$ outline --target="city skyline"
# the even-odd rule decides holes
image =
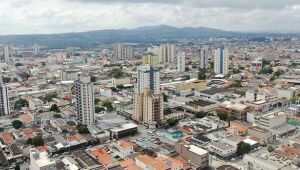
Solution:
[[[23,34],[43,34],[54,33],[79,32],[92,30],[115,29],[120,29],[124,28],[129,29],[145,26],[154,25],[169,25],[179,27],[206,27],[234,31],[259,32],[263,31],[280,32],[278,31],[289,32],[299,32],[300,22],[300,16],[296,14],[300,13],[300,2],[295,0],[279,0],[275,2],[269,0],[259,1],[244,0],[238,3],[228,0],[223,1],[217,0],[209,1],[201,0],[181,1],[183,0],[167,1],[130,0],[122,1],[118,0],[113,2],[102,0],[90,0],[86,1],[80,0],[51,0],[39,1],[33,0],[29,1],[19,0],[4,0],[0,2],[0,22],[2,26],[0,29],[0,35]]]

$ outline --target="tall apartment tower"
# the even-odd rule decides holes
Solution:
[[[0,75],[0,116],[7,115],[11,114],[10,113],[9,97],[8,94],[8,87],[3,83],[2,79],[2,75]]]
[[[114,59],[123,59],[124,57],[124,52],[123,54],[124,50],[124,47],[122,43],[117,43],[113,45],[114,57]]]
[[[229,60],[229,52],[228,48],[223,47],[219,47],[221,48],[215,49],[214,60],[214,72],[217,74],[221,74],[225,75],[228,74]]]
[[[199,68],[204,69],[208,68],[209,66],[208,59],[209,55],[209,51],[208,48],[201,48],[203,49],[198,49],[200,50],[199,61]]]
[[[35,55],[39,54],[40,47],[39,44],[34,44],[33,46],[33,50]]]
[[[89,76],[85,77],[80,78],[80,80],[76,81],[75,86],[76,100],[76,104],[77,120],[82,123],[87,125],[92,124],[94,123],[95,117],[94,97],[94,87],[92,82],[91,81]]]
[[[176,60],[175,62],[175,45],[169,44],[162,44],[160,47],[160,63],[162,63],[175,64]]]
[[[180,72],[185,72],[185,52],[179,52],[181,53],[177,54],[177,71]]]
[[[124,59],[127,59],[128,60],[133,58],[134,53],[133,52],[133,48],[130,46],[126,46],[124,49]]]
[[[160,84],[159,71],[148,65],[146,66],[142,66],[138,68],[137,73],[137,79],[134,90],[134,112],[132,118],[137,121],[143,123],[145,123],[149,125],[154,125],[158,122],[163,119],[163,98],[161,94],[160,93]]]
[[[10,57],[10,45],[9,44],[5,44],[3,47],[4,53],[4,57],[5,63],[9,63]]]

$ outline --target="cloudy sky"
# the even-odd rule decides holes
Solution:
[[[181,27],[189,26],[194,27],[202,26],[235,31],[300,31],[300,0],[0,0],[0,35],[15,34],[55,33],[68,32],[75,32],[91,30],[129,28],[133,28],[141,26],[158,25],[163,24]]]

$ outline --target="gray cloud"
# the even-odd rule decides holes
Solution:
[[[268,30],[275,31],[286,31],[295,30],[300,31],[300,4],[299,0],[164,0],[82,0],[0,0],[0,35],[9,34],[74,32],[91,30],[104,29],[134,28],[140,26],[165,24],[174,26],[183,27],[187,26],[194,27],[202,26],[237,31],[264,31]]]

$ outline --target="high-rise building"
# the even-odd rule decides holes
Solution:
[[[127,59],[128,60],[133,58],[134,53],[133,52],[133,48],[130,46],[126,46],[124,49],[124,59]]]
[[[179,52],[181,53],[177,54],[177,68],[178,72],[185,72],[185,52]]]
[[[87,125],[92,124],[94,123],[95,117],[94,96],[94,87],[92,82],[91,81],[89,76],[85,77],[80,78],[80,80],[76,81],[75,86],[76,100],[76,104],[77,120],[82,123]]]
[[[221,47],[215,50],[214,61],[214,72],[217,74],[221,74],[225,75],[228,74],[229,60],[229,52],[228,48]]]
[[[124,48],[124,47],[122,43],[117,43],[113,45],[114,57],[114,59],[123,59],[124,57],[124,50],[123,52]]]
[[[40,47],[39,44],[34,44],[33,47],[34,53],[35,55],[39,54]]]
[[[160,47],[160,63],[162,63],[175,64],[176,60],[175,62],[175,45],[169,44],[162,44]]]
[[[8,87],[4,84],[2,80],[2,76],[0,74],[0,116],[7,115],[11,114],[10,113],[9,97],[8,94]]]
[[[160,84],[159,71],[148,65],[146,66],[142,66],[138,68],[137,75],[137,80],[135,85],[134,96],[134,112],[132,118],[137,121],[140,122],[145,123],[149,125],[156,125],[159,121],[163,119],[163,97],[160,93]]]
[[[142,62],[143,62],[143,65],[147,65],[147,64],[151,66],[154,66],[155,67],[159,65],[159,59],[158,55],[153,54],[155,53],[150,53],[150,52],[146,54],[144,54]]]
[[[263,63],[262,58],[255,58],[255,59],[251,61],[251,71],[254,72],[259,72],[262,68],[262,61]]]
[[[155,124],[161,120],[163,119],[163,96],[160,94],[155,94],[148,89],[145,89],[143,96],[143,111],[142,109],[143,117],[143,122],[148,124],[151,125]]]
[[[9,63],[10,57],[10,46],[7,44],[6,44],[3,46],[4,50],[4,57],[5,63]]]
[[[142,66],[138,67],[137,72],[137,78],[135,86],[135,93],[140,94],[144,92],[144,89],[148,89],[152,91],[156,94],[159,94],[160,92],[160,82],[159,71],[155,69],[155,68],[148,65],[144,66]]]
[[[209,53],[208,48],[201,48],[203,49],[198,49],[200,50],[199,53],[200,51],[199,60],[199,68],[205,69],[209,67],[208,58],[209,56],[208,51]]]

